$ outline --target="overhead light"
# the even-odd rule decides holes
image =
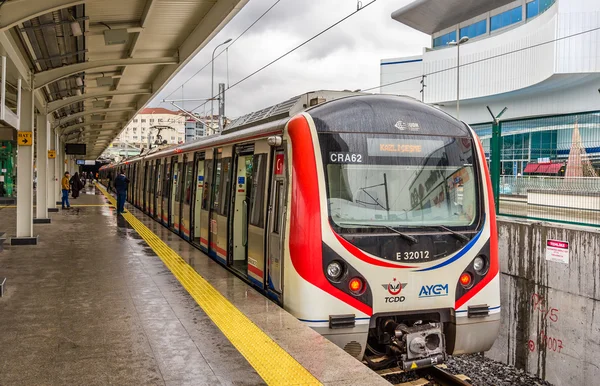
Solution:
[[[79,76],[75,78],[76,82],[76,83],[78,87],[82,87],[83,85],[83,79]]]
[[[81,89],[77,88],[75,92],[77,96],[81,96],[82,94]]]
[[[112,86],[113,84],[113,78],[111,77],[106,77],[102,76],[104,77],[98,77],[95,79],[98,87],[107,86]]]
[[[72,34],[74,37],[78,37],[83,35],[83,33],[80,25],[79,22],[74,20],[70,23]]]
[[[109,45],[126,44],[129,39],[129,33],[127,29],[109,29],[104,31],[105,45]]]

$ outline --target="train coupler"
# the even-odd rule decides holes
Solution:
[[[445,355],[441,354],[438,354],[433,356],[425,358],[403,361],[399,363],[401,368],[406,371],[415,370],[433,366],[443,363],[445,360]]]

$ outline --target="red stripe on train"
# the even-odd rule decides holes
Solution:
[[[263,276],[263,271],[256,267],[249,264],[248,265],[248,271],[262,278]]]
[[[458,309],[471,299],[496,277],[499,271],[498,240],[496,219],[495,206],[490,176],[486,161],[485,155],[482,144],[478,140],[478,146],[476,146],[480,155],[480,163],[482,163],[488,192],[488,202],[490,234],[490,267],[489,271],[482,281],[481,281],[459,299],[455,303],[455,309]]]
[[[372,308],[346,293],[336,288],[326,279],[322,265],[322,243],[321,212],[319,196],[317,169],[313,141],[308,123],[304,116],[297,116],[289,121],[288,130],[292,144],[293,160],[292,164],[293,174],[291,187],[292,199],[291,206],[289,247],[291,260],[295,269],[303,279],[347,304],[368,315],[372,315]]]

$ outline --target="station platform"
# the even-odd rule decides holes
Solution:
[[[5,293],[0,299],[0,385],[57,385],[61,384],[116,385],[383,385],[390,384],[358,361],[299,321],[201,252],[133,207],[127,205],[127,213],[121,216],[115,214],[114,199],[101,188],[88,187],[78,199],[71,201],[72,209],[49,214],[53,223],[34,225],[34,233],[39,235],[38,246],[5,246],[0,255],[0,279],[6,276]],[[0,233],[14,234],[16,210],[11,206],[0,207]]]

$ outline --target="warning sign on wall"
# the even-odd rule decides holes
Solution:
[[[51,159],[55,159],[56,157],[56,151],[54,150],[48,150],[48,158]]]
[[[569,243],[564,241],[548,239],[546,247],[546,260],[560,263],[569,264]]]

